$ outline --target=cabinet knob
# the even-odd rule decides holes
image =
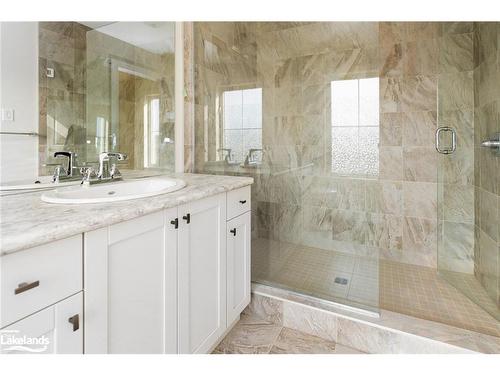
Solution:
[[[190,222],[190,213],[189,213],[184,216],[183,217],[183,218],[186,222],[188,225]]]
[[[170,223],[175,226],[173,227],[176,229],[178,229],[178,218],[175,218],[175,220],[171,220]]]
[[[234,228],[231,230],[230,231],[231,234],[232,232],[233,236],[236,236],[236,228]]]
[[[79,328],[79,314],[76,314],[68,319],[68,322],[72,324],[73,326],[73,331],[77,331]]]
[[[244,204],[248,201],[245,200],[240,200],[239,203]]]

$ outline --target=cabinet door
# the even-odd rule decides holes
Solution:
[[[250,303],[251,285],[250,275],[251,233],[251,213],[247,212],[227,222],[226,228],[227,244],[227,315],[228,325],[231,325],[239,316],[242,311]]]
[[[0,331],[1,339],[1,354],[7,354],[83,354],[83,299],[82,292],[79,293],[42,310],[6,327]]]
[[[214,346],[226,329],[226,254],[225,221],[226,212],[225,201],[225,193],[216,196],[193,202],[179,207],[179,218],[180,222],[178,255],[179,259],[179,348],[181,353],[206,353]]]
[[[173,209],[148,215],[85,234],[85,279],[84,283],[87,327],[85,344],[87,353],[177,353],[176,273],[177,230],[169,222],[177,217],[177,209]]]

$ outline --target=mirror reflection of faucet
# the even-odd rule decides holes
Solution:
[[[247,155],[246,155],[244,163],[241,166],[248,168],[255,168],[261,164],[261,162],[258,158],[257,156],[260,151],[261,155],[262,158],[262,156],[263,150],[259,148],[250,148]]]
[[[103,152],[99,154],[99,166],[97,172],[94,168],[90,167],[81,168],[82,179],[81,184],[86,186],[94,184],[122,180],[122,175],[117,166],[117,162],[127,160],[127,155],[119,152]]]
[[[222,148],[218,150],[218,151],[222,152],[222,156],[225,163],[225,164],[230,165],[235,165],[239,164],[239,162],[234,160],[233,158],[232,149],[228,148]]]
[[[54,153],[54,158],[67,158],[66,168],[62,165],[57,165],[54,170],[53,175],[53,182],[57,183],[62,180],[67,181],[77,180],[81,178],[80,171],[77,160],[77,154],[71,151],[59,151]]]

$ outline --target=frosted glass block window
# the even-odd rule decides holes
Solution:
[[[378,148],[379,138],[379,78],[372,78],[332,81],[331,86],[332,151],[332,173],[347,175],[378,175],[379,169],[379,152]]]
[[[223,147],[227,151],[221,152],[219,156],[221,160],[225,158],[230,148],[231,152],[231,161],[240,163],[244,162],[245,158],[248,154],[250,149],[262,149],[262,88],[256,88],[254,89],[224,91],[223,96]],[[253,155],[260,158],[262,153],[258,152]]]

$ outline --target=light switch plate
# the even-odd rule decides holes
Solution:
[[[1,109],[1,120],[4,121],[9,121],[13,122],[14,120],[14,109]]]

